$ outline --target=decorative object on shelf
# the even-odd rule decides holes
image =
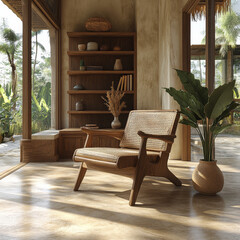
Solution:
[[[96,125],[98,124],[85,124],[85,128],[94,129],[98,129],[100,128]]]
[[[111,23],[106,19],[101,17],[93,17],[91,18],[90,18],[86,21],[85,26],[85,27],[87,31],[99,32],[103,32],[110,31],[112,27]]]
[[[80,71],[84,71],[85,69],[85,64],[83,59],[81,59],[80,62]]]
[[[109,46],[106,44],[102,44],[100,47],[100,51],[108,51],[109,50]]]
[[[115,62],[114,66],[114,70],[119,71],[123,69],[121,59],[116,59]]]
[[[78,44],[78,50],[81,51],[85,51],[86,49],[86,44]]]
[[[87,51],[98,51],[98,43],[96,42],[88,42],[87,45]]]
[[[117,45],[113,47],[113,51],[121,51],[121,47]]]
[[[125,75],[121,77],[118,84],[117,89],[119,91],[132,91],[133,89],[132,79],[132,75]]]
[[[83,111],[84,110],[84,106],[83,99],[79,100],[81,101],[76,102],[76,111]]]
[[[84,85],[79,84],[76,85],[72,88],[75,90],[83,90],[86,89],[82,86]]]
[[[91,71],[98,71],[103,70],[103,66],[88,66],[87,65],[86,70]]]
[[[119,91],[115,90],[112,82],[111,90],[106,92],[108,93],[106,94],[107,98],[102,97],[102,98],[105,102],[105,104],[114,117],[114,119],[112,123],[111,124],[112,128],[120,128],[121,126],[121,124],[118,118],[122,110],[122,109],[126,107],[126,103],[123,101],[121,102],[122,97],[123,99],[124,93]]]
[[[111,123],[111,127],[114,129],[119,129],[121,126],[121,122],[120,122],[118,117],[114,117],[114,119]]]
[[[213,143],[218,134],[233,124],[228,124],[223,120],[230,115],[232,111],[240,105],[234,101],[233,95],[233,91],[237,91],[235,87],[235,81],[230,82],[218,87],[209,96],[209,92],[206,87],[202,87],[200,81],[194,78],[194,74],[179,70],[176,70],[178,75],[185,90],[177,90],[171,87],[166,89],[166,92],[168,92],[180,106],[181,112],[185,117],[179,122],[192,127],[195,128],[200,137],[202,145],[204,158],[200,162],[198,166],[195,170],[192,176],[193,185],[195,190],[203,194],[213,195],[222,190],[224,181],[222,173],[216,164],[216,160],[214,160],[212,155],[213,151]]]

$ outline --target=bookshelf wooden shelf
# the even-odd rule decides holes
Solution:
[[[118,56],[123,55],[133,55],[136,53],[133,51],[68,51],[68,55],[71,56],[87,56],[91,55],[89,56],[96,55],[94,56],[99,55],[120,55]]]
[[[87,111],[89,110],[83,111],[77,111],[71,110],[73,111],[68,111],[68,114],[75,114],[79,115],[84,114],[111,114],[111,112],[109,111]],[[121,114],[127,114],[131,111],[122,111]]]
[[[93,74],[98,75],[116,75],[114,74],[118,75],[129,74],[134,74],[134,71],[109,71],[105,70],[97,71],[90,70],[92,71],[87,71],[71,70],[67,72],[69,76],[70,75],[89,75]]]
[[[67,72],[69,79],[69,87],[67,93],[69,96],[69,106],[68,111],[70,128],[78,128],[87,124],[88,123],[95,123],[101,128],[110,128],[113,117],[105,105],[102,96],[106,97],[107,92],[113,84],[115,90],[117,89],[120,80],[123,76],[131,80],[131,89],[129,83],[128,88],[121,88],[123,89],[132,91],[124,91],[125,93],[123,99],[126,103],[126,107],[120,116],[120,120],[124,129],[127,120],[128,114],[132,109],[136,109],[137,103],[136,104],[137,97],[136,93],[137,86],[136,51],[136,34],[133,32],[68,32],[69,42],[69,48],[67,52],[69,59],[69,68]],[[106,45],[109,47],[110,51],[78,51],[78,44],[86,44],[89,42],[97,42],[99,47]],[[101,66],[104,70],[88,70],[80,71],[79,69],[81,60],[83,60],[86,66]],[[115,60],[120,58],[124,69],[120,71],[113,70]],[[80,101],[83,103],[84,111],[76,111],[76,103]],[[72,90],[77,85],[82,85],[85,90]],[[120,47],[120,51],[111,50],[116,46]]]
[[[69,94],[73,94],[71,95],[77,94],[75,95],[82,94],[106,94],[108,90],[70,90],[66,92]],[[122,91],[126,94],[134,94],[134,91]]]

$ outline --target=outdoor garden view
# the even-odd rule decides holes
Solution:
[[[231,6],[228,12],[217,16],[216,21],[216,38],[215,42],[216,46],[215,67],[215,87],[216,87],[230,81],[236,80],[236,85],[235,85],[240,93],[240,0],[231,0]],[[192,20],[192,35],[191,39],[192,43],[191,54],[191,72],[201,81],[202,85],[205,85],[206,78],[205,43],[205,18],[200,19]],[[235,123],[232,127],[225,130],[223,134],[230,133],[228,134],[240,135],[240,114],[239,109],[233,112],[232,116],[229,116],[228,121]],[[235,99],[239,99],[239,96],[236,90],[235,94]],[[201,33],[196,36],[193,36],[196,30]]]
[[[11,138],[14,135],[21,135],[22,131],[22,31],[21,20],[5,5],[0,0],[0,143],[4,140]],[[51,67],[50,48],[49,31],[36,29],[37,30],[32,31],[32,134],[43,130],[49,129],[51,125]]]

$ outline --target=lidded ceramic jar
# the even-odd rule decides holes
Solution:
[[[96,42],[88,42],[87,45],[87,50],[90,51],[97,51],[98,49],[98,43]]]

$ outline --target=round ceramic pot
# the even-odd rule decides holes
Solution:
[[[78,44],[78,50],[81,51],[85,51],[86,49],[86,44]]]
[[[84,107],[83,100],[76,102],[76,111],[80,111],[84,110]]]
[[[117,129],[121,127],[121,123],[118,118],[119,117],[114,117],[114,119],[111,124],[111,126],[113,129]]]
[[[206,161],[200,160],[198,165],[194,171],[192,175],[192,181],[194,189],[200,193],[206,195],[214,195],[222,190],[224,183],[224,179],[223,175],[221,171],[217,165],[217,161]]]

